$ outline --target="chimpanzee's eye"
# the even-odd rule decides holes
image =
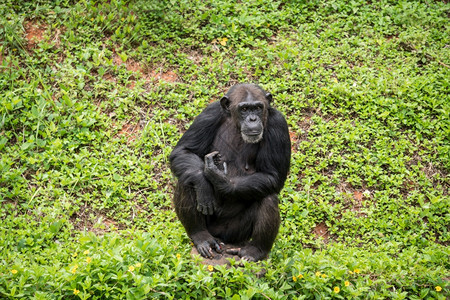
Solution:
[[[244,112],[246,112],[247,111],[247,107],[243,107],[242,110]]]

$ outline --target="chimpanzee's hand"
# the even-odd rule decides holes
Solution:
[[[204,184],[199,185],[195,187],[197,204],[197,210],[203,214],[206,215],[212,215],[216,209],[216,205],[214,196],[214,192],[213,188],[210,183],[209,183],[205,181]]]
[[[225,162],[223,164],[223,171],[218,167],[221,167],[220,162],[220,156],[219,152],[215,151],[210,153],[205,156],[205,166],[204,173],[206,177],[215,187],[220,189],[227,185],[229,181],[227,177],[227,166]]]
[[[219,242],[213,238],[208,240],[207,240],[195,245],[200,255],[206,258],[213,259],[215,255],[214,254],[213,250],[219,254],[223,252],[224,243],[219,243]]]

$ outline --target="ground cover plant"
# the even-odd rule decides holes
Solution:
[[[449,294],[449,196],[450,28],[448,24],[450,5],[444,1],[340,1],[231,1],[227,0],[115,1],[22,1],[4,0],[0,6],[0,298],[65,299],[149,298],[174,299],[445,299]],[[204,265],[190,255],[191,245],[171,206],[174,182],[166,158],[193,119],[209,103],[217,100],[236,82],[257,82],[274,95],[274,105],[288,117],[293,151],[290,174],[280,198],[282,226],[268,261],[229,268]]]

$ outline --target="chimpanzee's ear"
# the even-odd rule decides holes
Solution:
[[[272,100],[272,95],[269,93],[268,93],[265,95],[267,100],[268,100],[269,104],[271,104]]]
[[[230,108],[229,110],[230,104],[230,100],[227,96],[223,96],[220,101],[221,106],[224,111],[226,112],[230,112]]]

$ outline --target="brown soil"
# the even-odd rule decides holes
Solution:
[[[240,257],[236,255],[233,255],[225,253],[226,250],[229,249],[235,248],[235,246],[231,245],[225,245],[224,247],[224,251],[223,253],[218,253],[214,251],[214,257],[211,259],[201,257],[202,260],[200,262],[201,264],[208,265],[216,266],[217,265],[231,265],[228,259],[232,258],[237,261],[240,261]],[[192,257],[196,255],[200,256],[195,246],[194,246],[191,251],[191,255]]]
[[[315,228],[313,230],[313,234],[318,238],[322,237],[325,243],[328,243],[330,236],[328,229],[328,228],[324,222],[320,222],[322,223],[317,224]]]
[[[153,78],[156,79],[160,79],[167,82],[172,82],[172,83],[177,81],[177,75],[172,71],[165,72],[154,70],[155,71],[151,71],[149,75]]]
[[[140,130],[139,125],[128,124],[124,124],[118,134],[119,135],[121,136],[124,135],[127,137],[127,141],[130,142],[134,141],[139,135],[140,134]]]
[[[88,208],[82,207],[71,216],[69,220],[73,225],[76,230],[83,231],[88,231],[93,232],[97,234],[100,234],[108,232],[115,231],[121,228],[120,224],[117,223],[113,220],[108,218],[104,215],[100,213],[96,212],[97,216],[95,220],[94,220],[89,216],[91,212]]]
[[[116,83],[117,81],[115,77],[108,73],[106,73],[103,75],[103,79],[104,79],[111,82]]]
[[[175,72],[171,71],[163,72],[162,69],[155,69],[148,72],[145,67],[142,67],[140,63],[129,58],[125,63],[117,54],[114,54],[113,61],[115,65],[119,66],[124,64],[127,69],[128,70],[135,73],[140,73],[142,77],[149,81],[153,79],[160,80],[167,82],[172,82],[170,83],[176,82],[178,78]]]
[[[25,33],[25,37],[27,41],[27,49],[30,50],[36,47],[36,46],[39,42],[43,41],[45,37],[44,34],[48,27],[48,25],[44,24],[40,24],[36,22],[32,21],[29,21],[24,24]]]
[[[296,132],[290,131],[289,132],[291,143],[291,152],[295,153],[296,151],[297,153],[298,138],[298,134]]]

